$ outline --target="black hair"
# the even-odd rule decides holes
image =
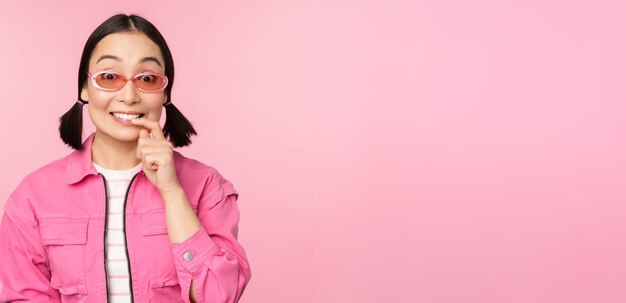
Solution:
[[[171,91],[174,81],[174,67],[173,58],[165,40],[155,26],[143,17],[133,14],[128,15],[120,13],[109,18],[97,27],[88,38],[84,47],[78,71],[78,101],[73,104],[72,108],[59,118],[60,123],[59,128],[60,136],[65,143],[76,150],[82,150],[83,105],[89,103],[81,98],[81,91],[86,81],[90,57],[98,42],[106,36],[113,33],[124,32],[128,33],[141,32],[158,45],[163,55],[165,68],[164,72],[168,79],[168,84],[164,90],[168,99],[165,104],[166,112],[166,119],[163,129],[164,134],[175,148],[191,144],[190,136],[197,134],[191,123],[171,102]]]

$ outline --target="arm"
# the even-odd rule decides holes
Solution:
[[[177,188],[161,193],[165,202],[167,226],[183,297],[188,302],[238,302],[251,276],[248,260],[242,246],[237,242],[239,211],[236,203],[238,194],[230,182],[217,174],[207,184],[198,204],[197,216],[193,210],[182,188]]]
[[[5,205],[5,209],[0,226],[0,302],[60,302],[60,294],[50,286],[50,273],[47,256],[38,231],[38,227],[35,219],[27,204],[19,205],[10,197]]]

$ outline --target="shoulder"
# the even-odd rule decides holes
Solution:
[[[12,195],[21,194],[25,194],[25,192],[31,191],[57,185],[64,182],[67,169],[70,160],[70,156],[68,155],[61,158],[54,160],[26,173],[26,174],[18,184]]]
[[[35,225],[34,216],[34,208],[37,207],[31,203],[37,199],[37,197],[46,195],[46,189],[53,188],[58,188],[64,181],[65,173],[67,168],[67,164],[69,160],[69,155],[61,158],[45,164],[33,170],[27,172],[10,194],[4,206],[5,212],[14,219],[18,216],[24,221],[33,226]]]
[[[239,195],[232,182],[228,179],[217,169],[210,165],[195,159],[185,156],[178,151],[174,151],[174,160],[179,181],[186,191],[198,200],[202,200],[210,204],[214,204],[225,197],[232,194]]]
[[[186,156],[179,152],[175,150],[173,152],[173,157],[177,172],[181,174],[186,176],[190,176],[196,178],[217,178],[222,176],[218,170],[214,167],[198,160]]]

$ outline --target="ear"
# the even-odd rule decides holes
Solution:
[[[86,101],[88,102],[89,100],[87,88],[87,83],[85,82],[81,91],[81,93],[80,95],[82,100]]]

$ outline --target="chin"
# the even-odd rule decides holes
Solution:
[[[115,138],[121,141],[134,141],[136,142],[139,138],[139,133],[138,131],[132,134],[118,134]]]
[[[110,137],[119,141],[137,141],[139,137],[139,128],[135,127],[123,127],[115,126],[113,127],[109,127],[101,131]]]

